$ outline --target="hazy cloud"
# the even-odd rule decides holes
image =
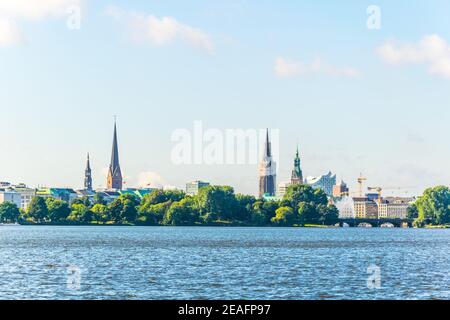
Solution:
[[[275,61],[274,70],[275,74],[279,77],[294,77],[306,75],[311,74],[321,74],[329,76],[346,77],[356,77],[360,75],[360,73],[357,69],[350,67],[336,67],[326,63],[319,59],[315,59],[312,63],[306,63],[290,60],[282,57],[278,57]]]
[[[23,34],[14,21],[9,19],[4,19],[0,18],[0,46],[11,46],[19,44],[23,42],[24,40]]]
[[[0,0],[0,46],[12,46],[24,42],[25,38],[18,24],[22,20],[29,20],[33,21],[45,19],[51,17],[61,17],[68,13],[69,9],[74,6],[81,6],[81,0]]]
[[[438,75],[446,78],[450,78],[450,44],[438,35],[435,34],[426,36],[416,43],[398,44],[392,41],[388,41],[378,48],[377,49],[378,55],[386,62],[394,65],[411,64],[423,64],[428,66],[428,72],[434,75]]]
[[[125,24],[129,30],[131,39],[136,42],[149,42],[156,46],[163,46],[171,44],[177,41],[181,41],[187,43],[192,46],[210,53],[214,50],[214,45],[208,34],[201,30],[180,22],[172,17],[159,17],[142,13],[128,11],[117,7],[112,6],[107,8],[106,14]]]
[[[166,182],[159,174],[155,172],[147,171],[148,172],[143,172],[138,175],[138,186],[142,188],[150,188],[148,187],[155,188],[161,188],[165,186]]]
[[[12,18],[29,19],[29,20],[42,19],[51,16],[60,16],[64,15],[69,7],[74,5],[81,6],[81,0],[0,0],[0,16]]]

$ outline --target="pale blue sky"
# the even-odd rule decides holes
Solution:
[[[194,120],[202,120],[206,128],[279,128],[281,136],[278,183],[289,178],[297,141],[299,141],[304,174],[316,176],[332,170],[352,185],[361,171],[369,178],[369,185],[391,187],[406,187],[414,194],[433,184],[450,184],[448,165],[450,157],[448,120],[449,116],[450,78],[429,73],[429,62],[420,61],[397,66],[388,63],[375,51],[389,40],[413,46],[426,36],[437,35],[448,43],[450,39],[450,21],[447,16],[450,8],[448,1],[303,1],[169,1],[85,1],[82,13],[81,30],[71,32],[66,26],[66,16],[47,14],[35,20],[19,14],[3,17],[15,22],[23,36],[22,43],[0,46],[0,103],[2,130],[0,142],[0,180],[38,185],[82,187],[86,152],[91,152],[95,187],[105,185],[104,170],[108,166],[111,146],[113,114],[117,114],[121,165],[129,186],[137,185],[141,172],[155,172],[165,184],[183,187],[185,182],[196,179],[234,186],[238,192],[257,193],[257,167],[253,165],[239,166],[173,165],[170,160],[171,134],[177,128],[192,129]],[[158,18],[173,17],[181,24],[193,27],[207,37],[215,48],[209,53],[182,40],[159,46],[149,41],[138,43],[131,41],[125,24],[105,12],[109,6]],[[318,58],[333,68],[351,68],[359,71],[359,76],[334,75],[327,71],[280,77],[274,73],[275,60],[279,57],[308,65]],[[379,5],[382,15],[381,30],[368,30],[366,8],[372,4]]]

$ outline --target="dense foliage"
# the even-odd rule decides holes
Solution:
[[[450,224],[450,188],[443,186],[437,186],[437,187],[426,189],[422,195],[409,210],[409,218],[415,218],[414,224],[419,227],[427,225],[441,225]]]
[[[181,191],[170,191],[156,190],[140,199],[130,194],[123,194],[110,203],[106,203],[101,196],[96,195],[91,201],[87,198],[80,198],[70,203],[50,198],[34,197],[27,211],[20,214],[18,209],[12,204],[0,206],[0,219],[7,222],[19,221],[23,223],[52,224],[124,224],[147,225],[187,226],[198,225],[275,226],[290,226],[310,224],[332,225],[338,220],[338,211],[333,205],[329,205],[327,197],[323,191],[306,186],[291,186],[282,201],[269,201],[246,195],[235,194],[233,188],[226,186],[209,186],[200,189],[197,196],[190,196]]]

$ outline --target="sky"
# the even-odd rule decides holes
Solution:
[[[117,116],[121,167],[128,187],[168,185],[183,188],[186,182],[199,179],[220,185],[232,185],[237,192],[256,194],[258,190],[257,164],[178,164],[173,161],[173,133],[183,128],[193,133],[195,121],[200,121],[205,129],[223,130],[228,129],[258,130],[268,128],[279,131],[278,166],[277,183],[289,180],[297,144],[299,148],[304,176],[318,176],[332,170],[355,191],[357,178],[361,173],[368,178],[366,186],[384,187],[387,192],[405,195],[419,194],[427,187],[441,184],[450,186],[450,156],[448,120],[450,115],[450,21],[447,16],[450,6],[447,0],[415,1],[363,1],[359,0],[337,1],[200,0],[184,1],[167,0],[127,1],[101,0],[0,0],[0,104],[2,133],[0,140],[0,180],[37,186],[82,187],[87,152],[91,153],[94,187],[105,187],[112,142],[113,116]]]

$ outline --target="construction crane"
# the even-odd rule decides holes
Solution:
[[[359,196],[362,197],[363,197],[363,184],[365,180],[366,182],[367,178],[363,177],[361,172],[360,177],[358,177],[357,181],[359,185]]]

